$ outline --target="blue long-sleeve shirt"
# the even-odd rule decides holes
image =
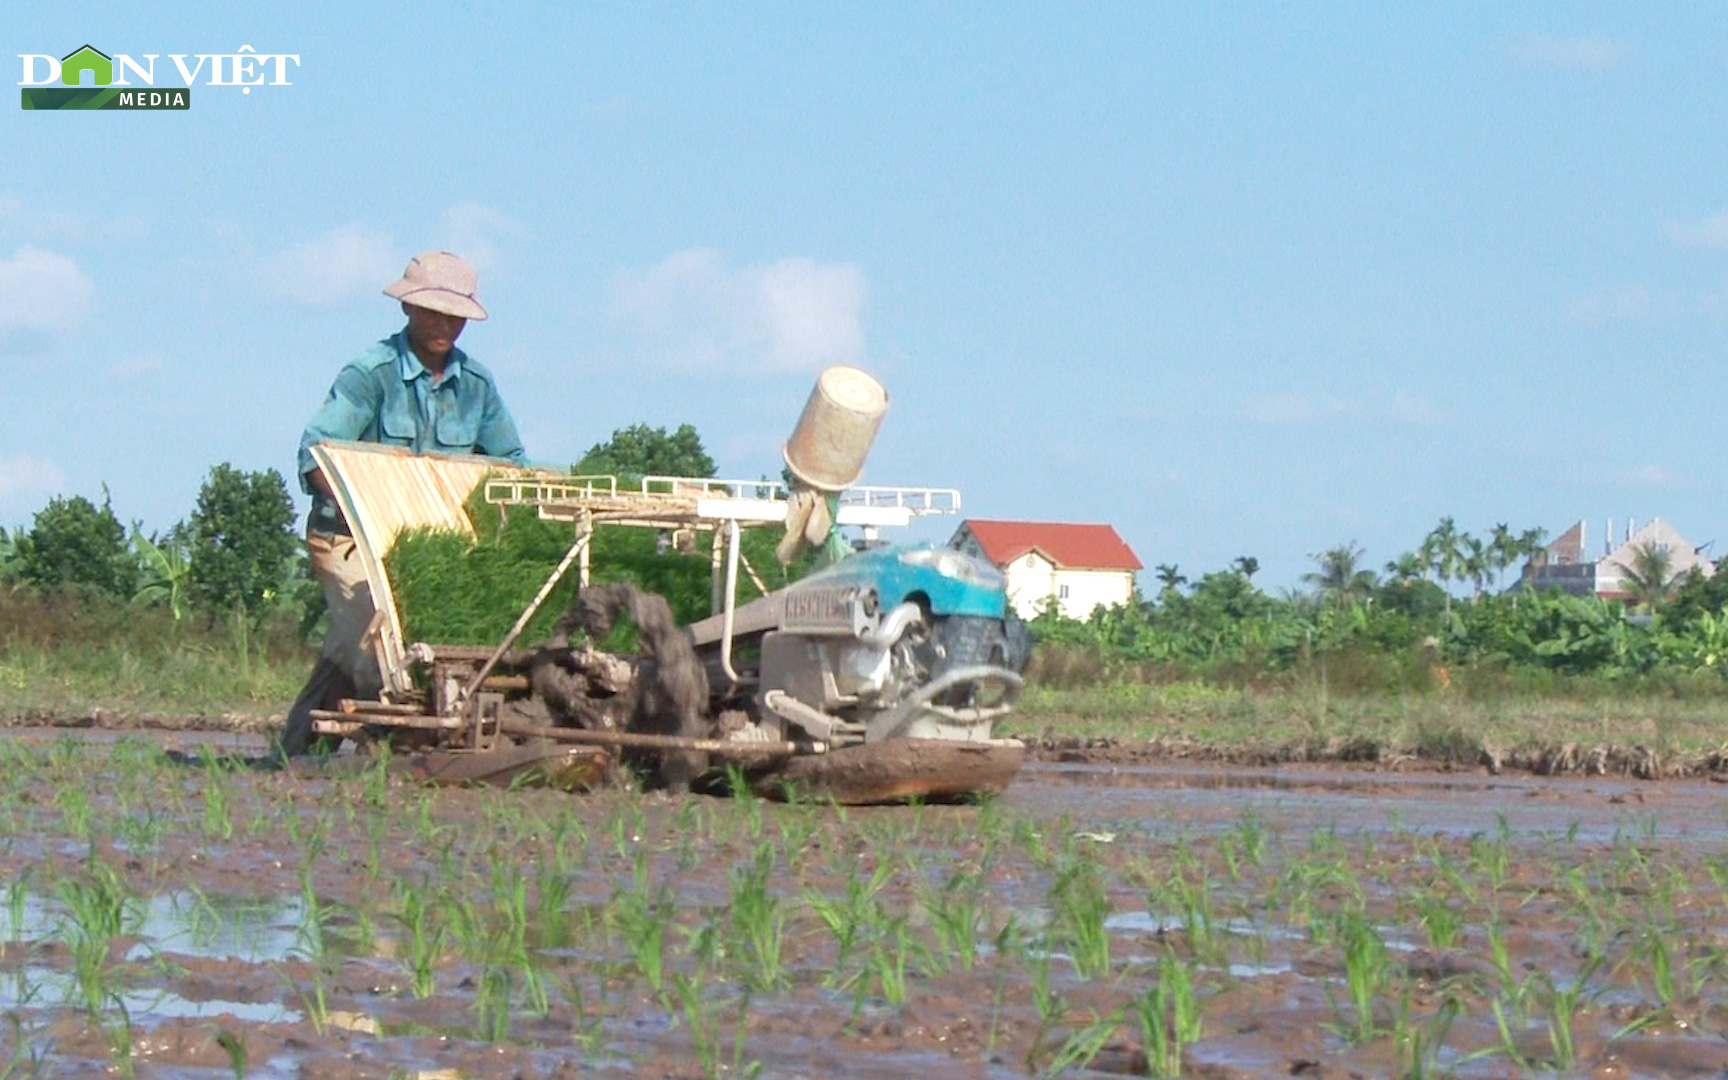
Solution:
[[[321,441],[361,441],[408,447],[416,451],[481,454],[523,464],[527,458],[514,422],[497,391],[491,372],[453,346],[442,376],[437,382],[411,349],[405,329],[375,344],[339,373],[326,398],[307,425],[300,440],[298,467],[302,488],[314,497],[307,525],[314,531],[346,533],[348,529],[333,501],[309,485],[308,474],[317,469],[309,448]]]

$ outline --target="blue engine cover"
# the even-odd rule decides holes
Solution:
[[[917,593],[924,597],[933,616],[962,615],[1001,619],[1007,614],[1005,576],[988,561],[953,549],[928,545],[878,547],[851,556],[788,587],[788,594],[805,587],[856,586],[874,588],[882,611],[889,611]]]

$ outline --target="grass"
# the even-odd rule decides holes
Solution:
[[[121,1005],[120,974],[110,955],[114,940],[134,928],[138,920],[136,899],[129,894],[125,882],[112,867],[104,863],[93,863],[85,874],[61,876],[56,885],[56,893],[64,912],[61,934],[71,954],[73,981],[77,1001],[93,1019],[101,1019],[109,1009]]]
[[[1068,949],[1077,976],[1083,980],[1106,977],[1110,970],[1110,936],[1105,926],[1112,907],[1095,866],[1085,859],[1077,858],[1059,870],[1048,897],[1053,914],[1051,923],[1059,943]]]
[[[1144,1044],[1148,1075],[1162,1079],[1181,1076],[1184,1048],[1199,1040],[1203,1032],[1201,1008],[1194,989],[1194,975],[1190,965],[1171,953],[1159,959],[1157,979],[1134,1001],[1134,1016]]]
[[[1429,1077],[1452,1075],[1441,1059],[1448,1036],[1463,1007],[1450,993],[1444,995],[1435,1010],[1423,1019],[1414,1012],[1413,998],[1416,991],[1409,978],[1401,982],[1391,1032],[1397,1070],[1402,1080],[1425,1080]]]
[[[985,920],[986,908],[984,893],[985,875],[975,868],[963,867],[954,872],[941,887],[921,889],[920,902],[928,916],[935,940],[936,956],[953,969],[971,972],[977,960],[980,942],[980,924]]]
[[[401,929],[401,955],[409,976],[412,992],[416,998],[423,999],[431,997],[436,987],[437,965],[448,937],[448,928],[437,916],[427,898],[431,891],[426,884],[412,885],[399,881],[396,892],[397,910],[394,915]]]
[[[1361,915],[1347,911],[1341,918],[1337,937],[1342,947],[1344,975],[1351,1011],[1348,1021],[1327,987],[1328,998],[1337,1019],[1336,1028],[1349,1043],[1360,1044],[1370,1041],[1379,1033],[1374,1008],[1390,982],[1392,973],[1386,946],[1379,934],[1369,921]]]
[[[1105,737],[1244,752],[1271,758],[1386,758],[1400,756],[1475,765],[1488,757],[1507,758],[1524,751],[1537,765],[1542,754],[1569,745],[1576,747],[1572,768],[1587,768],[1585,755],[1592,746],[1647,747],[1662,756],[1703,756],[1721,751],[1728,719],[1728,692],[1708,694],[1596,685],[1543,693],[1490,689],[1474,693],[1431,690],[1404,694],[1324,692],[1316,687],[1242,689],[1195,681],[1152,683],[1123,680],[1073,688],[1031,685],[1000,733],[1024,736]]]
[[[777,858],[774,844],[762,843],[749,863],[734,868],[731,876],[730,931],[742,947],[740,956],[745,984],[755,990],[773,990],[784,981],[783,947],[787,916],[781,901],[771,890],[771,881],[775,876]]]
[[[256,630],[171,618],[167,611],[65,597],[44,597],[0,585],[0,719],[30,716],[57,718],[87,716],[97,709],[120,715],[217,716],[235,714],[263,716],[284,711],[302,685],[316,652],[299,637],[298,628],[276,620]]]

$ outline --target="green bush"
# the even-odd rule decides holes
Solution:
[[[288,585],[298,542],[293,530],[296,514],[282,475],[274,469],[245,473],[225,463],[213,467],[202,486],[188,524],[189,561],[188,584],[190,595],[214,617],[222,617],[237,609],[258,616],[277,599]]]
[[[50,592],[71,586],[122,599],[129,599],[137,584],[138,568],[127,543],[127,531],[114,514],[105,491],[101,508],[82,496],[55,498],[34,516],[32,529],[17,541],[11,562],[19,579]]]

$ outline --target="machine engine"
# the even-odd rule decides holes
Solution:
[[[985,560],[952,549],[918,546],[879,548],[857,554],[759,602],[757,645],[756,686],[750,705],[757,722],[742,736],[813,742],[835,747],[900,737],[972,741],[990,740],[992,723],[1010,710],[1022,687],[1020,673],[1029,654],[1029,636],[1007,602],[1003,575]]]

